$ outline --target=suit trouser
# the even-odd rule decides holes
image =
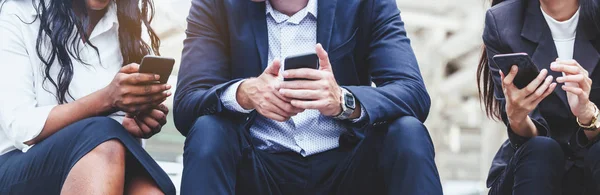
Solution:
[[[434,148],[427,130],[421,122],[412,117],[402,117],[383,129],[367,131],[363,140],[348,148],[342,147],[318,154],[305,157],[293,152],[269,153],[254,148],[249,133],[240,124],[221,116],[203,116],[198,119],[186,138],[184,157],[184,169],[181,190],[182,195],[195,194],[342,194],[370,194],[439,195],[442,191],[438,173],[434,160]]]
[[[534,137],[520,147],[510,161],[505,171],[492,186],[489,195],[508,195],[512,194],[517,195],[552,195],[564,194],[567,195],[595,195],[599,194],[600,182],[600,144],[596,143],[589,149],[587,155],[583,160],[584,167],[574,166],[565,171],[566,158],[563,150],[557,141],[547,137]]]

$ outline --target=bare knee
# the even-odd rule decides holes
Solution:
[[[92,155],[97,157],[103,160],[106,160],[111,162],[115,162],[124,163],[125,161],[126,150],[125,147],[120,141],[116,140],[109,140],[99,145],[88,154],[88,155]]]

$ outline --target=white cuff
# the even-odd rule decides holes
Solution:
[[[249,113],[253,111],[253,109],[249,110],[244,109],[237,101],[237,91],[240,84],[246,80],[241,80],[229,86],[220,96],[221,103],[223,104],[225,108],[231,111],[241,113]]]
[[[367,115],[365,110],[363,106],[362,105],[361,103],[361,112],[359,117],[355,119],[352,119],[351,122],[354,123],[358,123],[362,121],[362,120],[366,118],[366,114]]]

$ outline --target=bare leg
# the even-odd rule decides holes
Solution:
[[[125,173],[125,156],[126,152],[125,148],[121,142],[117,140],[110,140],[101,144],[94,149],[79,160],[71,170],[68,175],[62,189],[61,194],[64,195],[78,195],[83,194],[94,195],[98,194],[120,195],[124,193]]]
[[[164,194],[160,189],[152,178],[146,174],[147,175],[137,175],[132,177],[130,181],[127,182],[126,189],[126,193],[124,194],[131,195],[164,195]]]
[[[127,195],[164,195],[164,194],[152,178],[141,164],[129,153],[127,157],[126,166],[126,170],[125,193]]]

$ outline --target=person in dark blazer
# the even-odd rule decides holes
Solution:
[[[493,161],[487,182],[491,194],[598,194],[600,185],[600,144],[596,144],[598,139],[599,129],[598,110],[596,106],[600,100],[600,82],[597,82],[600,75],[596,68],[600,58],[596,24],[594,17],[597,4],[590,0],[509,0],[505,1],[494,0],[492,8],[487,11],[483,37],[485,49],[478,71],[480,90],[488,115],[500,119],[506,124],[509,139],[502,145]],[[492,61],[493,55],[522,52],[528,54],[540,71],[538,77],[523,89],[516,88],[512,82],[519,69],[514,65],[510,72],[501,72]]]
[[[190,12],[174,106],[175,123],[179,131],[186,136],[181,194],[443,194],[434,160],[434,148],[424,122],[428,114],[430,101],[398,9],[394,0],[294,0],[285,1],[243,0],[193,0]],[[320,69],[303,69],[280,71],[284,57],[309,52],[318,53]],[[306,79],[294,81],[282,81],[281,77]]]

